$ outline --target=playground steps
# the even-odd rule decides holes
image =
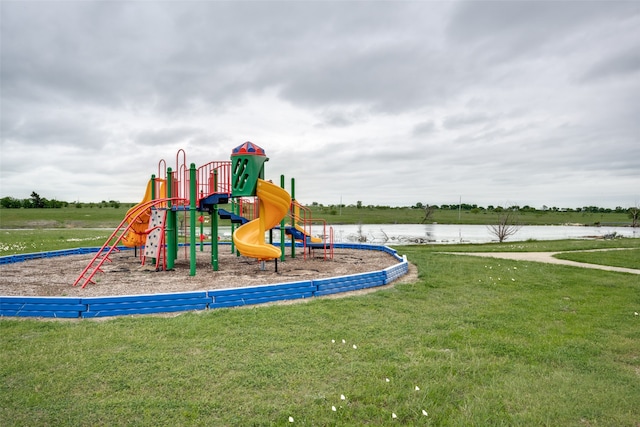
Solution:
[[[296,240],[302,241],[306,238],[309,243],[311,242],[311,239],[299,230],[295,228],[290,226],[286,226],[285,228],[285,232],[287,235],[291,235]]]
[[[317,243],[312,241],[311,237],[306,235],[298,229],[288,226],[285,229],[285,233],[292,236],[296,240],[301,241],[306,240],[305,246],[312,248],[323,248],[329,245],[328,243]]]
[[[207,211],[212,212],[213,206],[215,205],[224,204],[228,203],[231,194],[227,193],[213,193],[208,196],[203,198],[199,200],[198,210],[203,211]]]
[[[227,219],[231,220],[232,223],[243,224],[247,223],[249,220],[241,216],[235,214],[224,209],[218,209],[218,213],[220,218],[223,219]]]
[[[292,236],[294,240],[300,241],[304,241],[304,247],[310,250],[320,249],[321,250],[330,250],[334,247],[332,241],[326,241],[326,239],[322,242],[314,242],[311,237],[296,228],[289,226],[285,226],[285,234]],[[331,250],[329,258],[333,259],[332,252]]]
[[[97,283],[93,279],[94,275],[99,272],[104,272],[101,268],[105,262],[113,262],[108,256],[113,252],[117,252],[121,251],[115,245],[109,246],[105,244],[98,253],[94,256],[90,262],[73,284],[74,287],[82,282],[82,288],[86,287],[89,283],[93,284]]]

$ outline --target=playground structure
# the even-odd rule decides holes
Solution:
[[[382,245],[355,243],[335,243],[337,250],[355,250],[364,253],[386,253],[396,261],[385,268],[381,265],[371,265],[372,269],[345,275],[316,278],[308,276],[299,280],[275,282],[270,281],[223,288],[219,287],[203,288],[199,290],[174,289],[170,291],[160,286],[157,292],[145,293],[133,292],[99,293],[92,296],[87,295],[80,289],[73,289],[74,296],[67,296],[63,289],[63,296],[52,296],[34,295],[30,296],[0,295],[0,317],[67,318],[90,318],[210,310],[221,308],[250,306],[279,301],[305,299],[366,289],[371,289],[389,284],[408,273],[409,265],[406,256],[401,256],[393,249]],[[0,257],[0,265],[36,261],[40,259],[48,260],[59,257],[93,254],[100,250],[99,246],[77,248],[35,253],[19,254]],[[168,274],[164,277],[157,276],[159,285],[175,281],[175,275]],[[236,254],[225,254],[224,259],[231,258]],[[122,250],[133,252],[129,247]],[[331,263],[329,270],[337,264]],[[211,270],[209,276],[217,274]],[[91,290],[95,293],[100,287]],[[297,262],[304,263],[304,259]]]
[[[204,215],[209,214],[211,229],[211,264],[214,271],[218,270],[219,218],[230,220],[232,232],[231,252],[258,260],[263,270],[267,260],[284,261],[287,235],[290,241],[291,257],[296,257],[296,247],[302,247],[305,258],[320,249],[325,260],[333,258],[333,231],[324,220],[312,218],[310,211],[295,200],[295,180],[291,179],[291,195],[284,188],[285,178],[281,174],[279,186],[264,179],[264,163],[269,160],[262,148],[249,141],[231,150],[231,160],[209,162],[197,168],[194,163],[186,167],[186,153],[181,148],[176,155],[176,169],[172,170],[163,159],[158,162],[158,175],[152,175],[147,185],[142,201],[128,210],[124,218],[72,285],[86,287],[106,262],[111,262],[109,255],[119,250],[118,245],[141,249],[141,261],[143,265],[149,261],[155,264],[156,271],[174,269],[179,247],[179,213],[184,214],[183,235],[188,241],[183,246],[189,249],[190,275],[196,275],[196,253],[198,242],[202,252],[204,245]],[[323,227],[319,237],[311,235],[314,224]],[[278,247],[273,242],[273,230],[279,231],[280,238]],[[223,204],[231,204],[231,211],[219,207]],[[264,241],[268,231],[269,242]],[[200,225],[197,235],[197,221]]]

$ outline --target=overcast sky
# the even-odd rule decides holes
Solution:
[[[1,1],[1,150],[0,195],[27,199],[33,190],[45,198],[69,201],[139,201],[161,158],[174,168],[177,149],[185,149],[188,164],[229,159],[232,148],[251,140],[267,152],[266,177],[279,183],[280,174],[296,179],[296,198],[304,203],[392,205],[475,203],[479,205],[582,206],[628,207],[640,204],[640,1],[348,1],[180,1]]]

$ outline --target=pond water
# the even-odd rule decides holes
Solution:
[[[498,240],[491,232],[488,225],[418,224],[363,224],[361,225],[333,225],[334,237],[334,242],[349,243],[358,242],[397,245],[423,243],[445,244],[466,243],[486,243]],[[554,240],[584,238],[601,238],[614,235],[632,238],[640,238],[640,228],[605,226],[597,227],[560,225],[539,226],[527,225],[522,227],[513,235],[508,237],[507,242],[534,240]],[[220,234],[223,238],[230,237],[230,228],[221,227]],[[311,232],[315,235],[321,235],[323,231],[322,227],[314,227]]]

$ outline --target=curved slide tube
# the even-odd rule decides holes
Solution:
[[[260,216],[238,228],[233,234],[234,243],[238,251],[244,256],[261,260],[267,260],[277,258],[281,256],[281,249],[265,242],[265,231],[269,230],[279,224],[287,213],[291,202],[291,198],[287,191],[274,184],[264,180],[258,179],[256,194],[259,200],[260,212]]]

